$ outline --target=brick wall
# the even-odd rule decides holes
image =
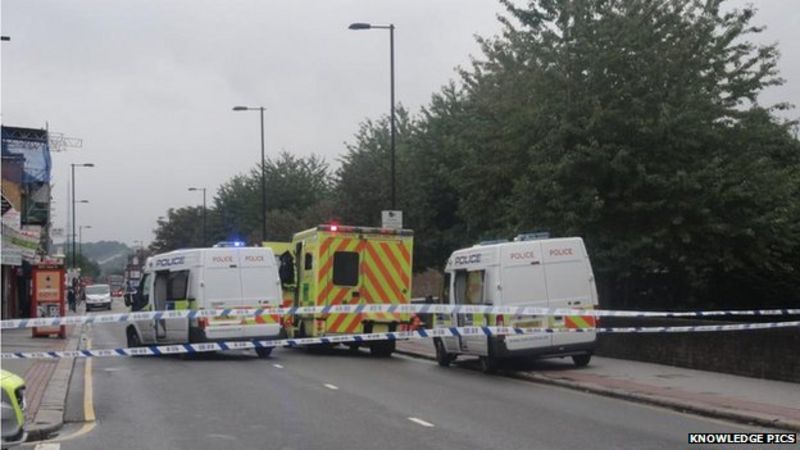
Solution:
[[[746,331],[660,334],[603,334],[599,336],[597,355],[677,366],[695,369],[800,383],[800,327],[779,329]],[[629,326],[676,326],[709,324],[709,321],[681,320],[638,320],[632,323],[630,319],[604,318],[600,325],[604,327]],[[789,319],[783,318],[774,321]]]

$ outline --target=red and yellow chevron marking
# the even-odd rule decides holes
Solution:
[[[596,328],[596,320],[594,316],[588,315],[590,316],[564,316],[564,323],[566,328],[571,328],[575,329],[584,328]]]
[[[320,290],[317,299],[317,305],[358,304],[391,304],[408,303],[410,296],[411,255],[404,242],[361,239],[343,237],[326,237],[320,248],[320,270],[318,276]],[[396,321],[402,322],[410,320],[409,314],[370,313],[372,314],[338,314],[325,317],[326,333],[352,333],[357,331],[364,320],[383,322]],[[360,254],[360,271],[359,286],[353,288],[336,286],[332,282],[331,272],[333,264],[333,254],[338,251],[354,251]],[[358,292],[358,296],[351,296],[354,291]]]

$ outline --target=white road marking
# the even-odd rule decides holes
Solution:
[[[408,417],[408,421],[409,420],[422,426],[427,427],[434,427],[434,425],[433,424],[418,418],[414,417]]]
[[[60,450],[60,443],[39,443],[41,444],[37,444],[34,450]]]
[[[285,367],[279,364],[273,364],[273,366],[280,369],[284,368]]]
[[[329,389],[334,390],[338,390],[339,388],[337,386],[330,384],[325,384],[323,385]]]

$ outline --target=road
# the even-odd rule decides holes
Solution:
[[[481,373],[463,368],[441,368],[428,361],[399,356],[377,360],[365,353],[353,354],[344,349],[312,354],[298,349],[277,349],[269,359],[259,359],[249,352],[216,354],[200,358],[162,357],[93,359],[88,379],[91,396],[87,401],[85,386],[85,359],[76,365],[67,406],[67,420],[84,421],[84,405],[98,418],[93,427],[77,423],[64,429],[59,437],[61,449],[216,449],[224,447],[240,449],[448,449],[675,448],[687,446],[687,432],[739,432],[753,429],[625,401]],[[91,331],[92,348],[124,347],[122,324],[96,325]]]

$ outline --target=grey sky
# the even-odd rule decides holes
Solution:
[[[156,219],[169,208],[201,204],[201,193],[187,192],[189,185],[209,188],[209,204],[217,186],[255,165],[260,154],[258,113],[230,111],[233,105],[266,105],[267,154],[272,155],[282,149],[303,155],[317,152],[334,164],[362,120],[388,112],[388,32],[384,30],[347,31],[351,21],[396,24],[397,99],[413,111],[427,103],[432,93],[455,76],[454,67],[469,64],[469,54],[479,55],[473,35],[491,36],[501,29],[494,16],[502,9],[494,0],[246,1],[152,0],[142,1],[72,0],[68,1],[8,0],[2,1],[2,33],[13,38],[2,45],[2,116],[5,126],[43,127],[46,120],[52,130],[84,139],[84,148],[54,155],[55,226],[65,227],[70,162],[94,162],[97,168],[78,170],[77,197],[92,203],[78,206],[78,223],[94,227],[84,232],[84,240],[151,241]],[[755,22],[768,27],[759,42],[779,42],[783,56],[780,68],[787,85],[768,91],[762,99],[764,104],[787,101],[800,105],[800,45],[796,28],[800,20],[800,4],[783,0],[756,1],[760,11]]]

